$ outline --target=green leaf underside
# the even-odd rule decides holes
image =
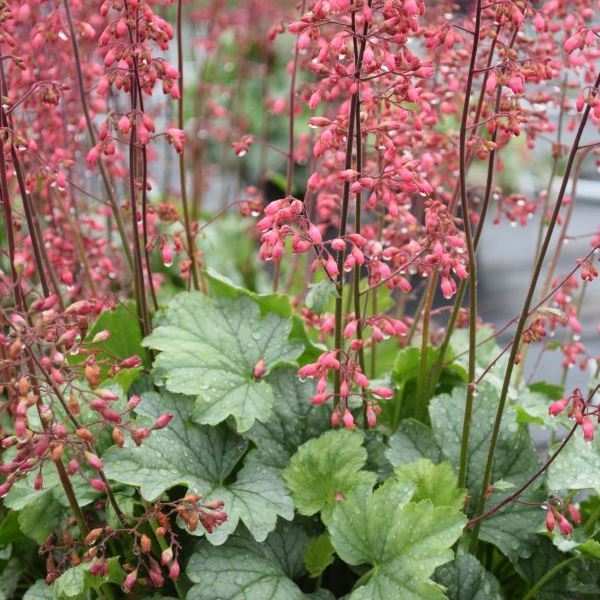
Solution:
[[[143,497],[150,502],[175,485],[187,485],[192,490],[203,495],[206,500],[224,500],[228,520],[211,534],[206,534],[212,543],[221,544],[234,531],[241,520],[257,540],[264,540],[268,533],[274,529],[278,515],[288,520],[293,517],[293,505],[277,470],[251,460],[239,470],[234,481],[230,482],[230,476],[247,450],[248,443],[223,424],[217,427],[202,426],[192,421],[193,399],[166,393],[149,392],[143,395],[137,413],[150,424],[161,414],[168,411],[176,415],[167,428],[155,432],[137,449],[129,439],[124,448],[111,448],[103,457],[107,477],[121,483],[138,486]]]
[[[288,339],[292,326],[291,321],[270,312],[261,317],[258,304],[248,297],[212,299],[200,293],[192,292],[179,294],[170,302],[158,327],[144,341],[144,345],[160,351],[155,361],[155,368],[169,391],[197,396],[195,417],[200,423],[215,425],[233,415],[238,432],[247,431],[256,420],[266,421],[270,415],[275,398],[271,386],[263,379],[254,379],[254,367],[263,359],[267,373],[280,365],[298,358],[304,348],[301,342]]]
[[[333,545],[341,559],[351,565],[369,564],[373,567],[365,584],[355,589],[350,596],[351,600],[387,600],[391,598],[400,598],[408,600],[444,599],[444,593],[430,578],[436,568],[454,558],[451,547],[460,535],[466,519],[460,512],[447,507],[434,507],[428,500],[417,504],[408,501],[414,489],[394,481],[389,481],[374,491],[364,486],[350,493],[346,500],[337,504],[328,527]]]
[[[361,470],[364,466],[367,458],[367,450],[362,446],[363,437],[359,432],[342,429],[328,431],[320,437],[309,441],[301,446],[291,460],[290,465],[283,473],[284,479],[291,492],[296,508],[300,514],[309,516],[321,511],[323,519],[327,521],[335,504],[355,488],[361,486],[372,486],[376,478],[374,473]]]
[[[306,536],[300,528],[292,524],[280,522],[276,530],[271,533],[262,544],[257,544],[245,530],[239,530],[223,546],[213,547],[202,541],[189,561],[186,572],[191,581],[195,584],[188,593],[187,600],[301,600],[306,597],[292,580],[302,575],[304,571],[302,560],[306,544]]]

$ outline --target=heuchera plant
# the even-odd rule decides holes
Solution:
[[[216,600],[558,599],[600,597],[600,529],[599,362],[590,349],[596,324],[581,315],[593,301],[600,236],[597,221],[585,232],[571,232],[582,172],[598,159],[600,5],[590,0],[512,0],[459,2],[412,0],[192,1],[144,0],[0,0],[0,196],[2,211],[0,262],[0,596],[27,600],[117,598]],[[507,220],[534,241],[519,314],[506,323],[486,324],[478,307],[478,281],[488,276],[480,256],[503,253],[486,233]],[[535,191],[521,188],[520,171],[544,173]],[[546,354],[563,362],[558,372],[542,373]],[[568,241],[578,257],[563,252]]]

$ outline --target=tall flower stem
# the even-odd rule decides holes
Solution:
[[[468,381],[461,444],[458,478],[458,487],[464,487],[466,482],[468,453],[468,445],[470,436],[473,402],[475,391],[476,361],[477,309],[477,269],[475,249],[471,228],[470,213],[466,184],[466,141],[468,116],[481,24],[481,0],[477,0],[476,8],[474,33],[461,122],[459,137],[459,179],[461,210],[463,220],[468,257],[469,272],[468,276],[469,286],[469,345],[468,368]]]
[[[291,195],[293,183],[295,144],[295,125],[296,85],[299,57],[299,53],[298,40],[296,39],[294,46],[294,50],[291,75],[289,97],[288,137],[287,167],[286,186],[285,193],[287,197]],[[281,261],[279,259],[275,264],[274,268],[273,285],[273,292],[277,292],[279,285],[281,265]],[[303,0],[300,12],[303,15],[306,5],[306,0]]]
[[[486,491],[491,481],[495,453],[501,424],[516,358],[522,334],[524,330],[541,271],[563,202],[571,172],[579,149],[581,138],[590,114],[591,106],[588,102],[585,108],[570,151],[561,185],[541,248],[537,258],[516,330],[504,377],[494,424],[478,503],[476,511],[476,517],[484,512],[486,500]],[[471,549],[475,550],[478,542],[480,523],[478,522],[474,528],[471,539]],[[600,73],[593,87],[597,89],[600,84]]]
[[[137,171],[136,135],[137,129],[135,122],[131,128],[129,147],[129,187],[131,206],[131,218],[132,238],[134,254],[134,285],[138,315],[142,328],[143,335],[146,336],[150,333],[150,320],[146,300],[144,280],[142,255],[141,251],[138,227],[138,212],[136,183]],[[137,91],[132,76],[131,87],[131,108],[132,114],[135,114],[137,109]]]
[[[365,22],[365,29],[361,41],[358,55],[355,59],[355,69],[354,78],[357,85],[356,92],[351,96],[348,120],[344,169],[350,169],[352,165],[352,156],[357,109],[359,94],[359,88],[358,84],[367,37],[367,25]],[[338,273],[336,279],[337,293],[335,303],[334,343],[339,359],[343,350],[343,338],[342,334],[343,324],[343,304],[344,270],[345,250],[338,250],[336,259]],[[347,179],[343,185],[341,213],[338,237],[342,239],[346,236],[349,210],[350,188],[350,183]],[[334,376],[334,398],[338,401],[340,396],[341,378],[340,370],[336,370]],[[371,0],[367,3],[371,6]]]
[[[197,256],[196,246],[193,232],[187,193],[187,187],[185,165],[185,156],[183,147],[179,155],[179,167],[180,189],[187,246],[193,285],[196,290],[200,290],[200,279],[198,271]],[[184,97],[183,52],[182,19],[182,0],[178,0],[177,9],[177,52],[180,92],[180,98],[178,102],[178,128],[183,131],[184,129]]]
[[[79,48],[70,10],[69,0],[63,0],[63,4],[65,9],[73,51],[75,62],[80,99],[90,140],[92,146],[96,146],[96,136],[85,93]],[[108,198],[121,240],[123,251],[132,274],[134,270],[133,258],[129,244],[125,228],[118,204],[111,185],[102,157],[98,157],[98,165],[105,190]]]
[[[441,372],[444,357],[459,313],[466,288],[466,282],[461,282],[454,303],[452,314],[446,328],[445,336],[432,369],[432,376],[428,386],[424,380],[420,382],[421,389],[420,394],[424,396],[420,403],[425,402],[434,389]],[[499,24],[496,28],[488,53],[487,62],[477,103],[473,122],[478,123],[483,109],[485,90],[502,26]],[[422,329],[429,328],[429,323],[425,322],[430,318],[431,306],[427,307],[422,301],[415,312],[415,318],[409,336],[409,343],[413,335],[422,314],[423,318]],[[459,173],[459,179],[455,185],[449,205],[449,213],[454,214],[459,197],[462,199]],[[429,297],[433,303],[435,290],[437,286],[439,273],[436,269],[432,274],[428,284],[429,289],[422,298]],[[420,372],[425,376],[427,369],[427,341],[423,340],[421,345],[420,366]],[[472,149],[465,149],[464,174],[465,178],[473,158],[473,153]],[[473,50],[477,50],[479,42],[478,35],[474,36],[474,43]],[[510,48],[514,44],[518,29],[515,29],[510,44]],[[476,135],[476,129],[472,128],[469,140]],[[471,87],[474,71],[474,66],[470,69]],[[496,113],[499,108],[499,96],[497,96]],[[476,18],[480,19],[480,10]],[[486,211],[488,205],[483,203]],[[490,173],[488,168],[488,182]],[[463,119],[465,113],[463,109]],[[482,218],[486,217],[482,213]]]

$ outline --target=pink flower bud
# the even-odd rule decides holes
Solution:
[[[577,97],[576,104],[576,108],[577,112],[581,112],[583,110],[585,102],[583,90],[580,90]]]
[[[331,277],[335,277],[339,274],[339,270],[338,269],[337,264],[333,257],[330,255],[327,260],[325,266],[326,269],[328,273]]]
[[[107,490],[106,484],[100,479],[95,478],[90,481],[90,484],[92,488],[98,491],[102,492],[106,492]]]
[[[132,356],[127,358],[122,361],[121,362],[119,366],[122,368],[132,368],[139,367],[142,363],[142,362],[139,356]]]
[[[346,339],[353,337],[356,332],[357,328],[357,320],[353,320],[349,323],[348,323],[344,329],[343,333],[343,337]]]
[[[311,363],[299,368],[298,373],[299,377],[306,377],[311,378],[315,377],[318,373],[318,367],[315,363]]]
[[[126,592],[130,592],[132,588],[135,584],[137,580],[137,569],[128,574],[125,578],[124,582],[123,583],[123,590]]]
[[[568,405],[571,400],[567,397],[566,397],[552,403],[548,409],[551,416],[555,416],[561,413]]]
[[[579,511],[573,504],[569,503],[567,507],[570,516],[572,521],[576,524],[580,524],[581,522],[581,516]]]
[[[108,402],[113,402],[117,400],[118,400],[118,395],[115,393],[108,390],[99,390],[97,393],[100,398]]]
[[[161,554],[161,563],[164,567],[165,566],[170,563],[173,557],[173,551],[171,547],[167,547]]]
[[[497,79],[496,74],[494,70],[492,70],[489,75],[486,84],[485,88],[486,92],[490,93],[494,91],[497,85]]]
[[[316,225],[312,224],[310,224],[307,233],[309,237],[312,241],[313,243],[318,245],[322,244],[322,237],[319,229]]]
[[[110,331],[105,329],[97,333],[92,340],[93,343],[99,343],[107,340],[111,336]]]
[[[552,508],[550,508],[547,510],[545,522],[547,530],[550,532],[554,531],[555,523],[555,517],[554,512]]]
[[[570,54],[579,46],[579,37],[578,35],[574,35],[567,38],[567,39],[564,43],[564,48],[567,53]]]
[[[331,242],[331,246],[334,250],[339,251],[344,251],[346,247],[345,241],[339,238],[336,238]]]
[[[131,123],[129,117],[126,115],[124,115],[119,119],[118,124],[118,128],[120,132],[124,135],[128,134],[131,128]]]
[[[343,399],[348,397],[349,390],[348,385],[346,380],[341,381],[340,390],[340,395]]]
[[[540,12],[536,12],[533,22],[535,28],[538,33],[543,33],[546,29],[546,24],[544,19],[541,13]]]
[[[95,146],[89,150],[86,159],[89,166],[93,166],[98,160],[100,153],[97,147]]]
[[[326,403],[330,396],[328,394],[324,393],[317,393],[311,397],[311,404],[316,405],[318,405]]]
[[[348,429],[354,429],[355,425],[354,423],[354,419],[352,414],[346,407],[343,417],[343,423],[345,428]]]
[[[115,28],[118,37],[124,37],[127,33],[128,29],[126,19],[122,18],[117,21]]]
[[[367,377],[361,372],[357,372],[354,377],[356,382],[360,387],[364,389],[368,388],[369,384],[369,381]]]
[[[136,408],[139,404],[141,400],[140,396],[136,395],[132,395],[129,400],[128,403],[128,408],[132,410]]]
[[[71,459],[68,463],[67,468],[67,472],[68,472],[70,476],[78,472],[79,468],[79,464],[76,459]]]
[[[49,447],[50,443],[49,437],[46,435],[41,435],[38,440],[34,448],[34,453],[38,458],[42,458],[45,454]]]
[[[562,514],[557,514],[558,521],[558,525],[560,532],[564,535],[569,535],[573,532],[573,528],[571,524]]]
[[[4,498],[9,492],[12,486],[12,483],[5,482],[1,484],[0,485],[0,498]]]
[[[383,387],[378,387],[371,390],[372,393],[377,396],[384,399],[389,399],[393,397],[393,390]]]
[[[165,427],[170,423],[174,416],[172,413],[168,412],[159,416],[156,420],[154,426],[155,429],[161,429]]]
[[[376,415],[372,408],[372,407],[369,406],[366,411],[367,422],[369,427],[372,427],[376,425]]]
[[[262,357],[256,364],[253,371],[253,375],[254,379],[260,379],[265,373],[266,372],[265,361]]]
[[[178,562],[174,561],[169,570],[169,578],[174,581],[178,579],[180,574],[180,567]]]
[[[84,454],[87,461],[90,466],[94,469],[100,471],[103,467],[103,465],[99,457],[92,453],[86,451]]]
[[[584,417],[581,424],[584,438],[585,441],[592,441],[594,437],[595,432],[594,425],[592,421],[589,417]]]
[[[311,110],[316,108],[320,102],[321,100],[320,92],[316,91],[310,97],[308,105]]]

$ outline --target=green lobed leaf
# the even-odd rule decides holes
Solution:
[[[342,560],[351,565],[372,564],[372,570],[363,577],[364,585],[355,588],[350,596],[351,600],[387,600],[391,598],[401,598],[405,600],[435,600],[444,598],[443,592],[430,578],[436,568],[454,558],[451,547],[459,537],[466,520],[460,512],[447,507],[434,507],[428,500],[417,504],[407,501],[414,489],[392,480],[373,491],[364,486],[350,493],[347,498],[335,507],[332,519],[328,526],[334,548]]]
[[[317,438],[311,440],[300,446],[292,458],[289,466],[283,473],[284,479],[292,495],[296,509],[302,514],[309,516],[321,511],[324,521],[328,520],[336,503],[356,487],[367,485],[371,487],[376,478],[375,474],[363,470],[367,457],[367,451],[362,445],[364,437],[358,432],[340,429],[329,431]]]
[[[86,337],[86,346],[96,351],[100,360],[101,372],[101,381],[105,380],[108,376],[108,367],[103,365],[103,359],[109,356],[117,357],[123,359],[133,356],[139,356],[144,362],[146,358],[146,352],[142,346],[142,333],[136,311],[135,302],[128,301],[118,305],[114,309],[102,311],[91,327]],[[129,385],[139,376],[140,370],[136,369],[125,369],[112,378],[116,382],[122,385],[124,389],[128,389]],[[102,330],[108,330],[111,336],[105,341],[93,343],[94,336]],[[73,363],[84,363],[85,355],[79,354],[69,356],[69,361]]]
[[[277,470],[254,461],[248,461],[232,479],[233,473],[247,449],[248,443],[223,424],[216,427],[203,426],[192,421],[193,399],[166,393],[149,392],[142,395],[142,400],[137,410],[141,423],[151,424],[161,413],[170,412],[175,416],[166,428],[156,431],[138,448],[128,439],[124,448],[111,448],[103,456],[106,475],[112,480],[139,487],[142,495],[147,501],[155,500],[167,490],[177,485],[187,485],[192,490],[203,495],[206,500],[224,500],[228,521],[207,536],[212,543],[221,544],[235,529],[241,519],[256,539],[261,541],[274,529],[278,515],[288,520],[293,517],[293,504]]]
[[[543,525],[544,514],[538,506],[547,498],[546,494],[541,492],[526,494],[519,499],[533,504],[513,503],[505,507],[491,517],[483,520],[480,532],[480,539],[493,544],[513,562],[522,557],[530,556],[534,549],[533,541],[536,533]],[[492,506],[500,501],[505,497],[506,493],[493,493],[489,499],[486,507]]]
[[[526,558],[521,558],[516,562],[515,566],[518,573],[527,583],[528,587],[532,587],[538,581],[549,571],[554,567],[566,559],[568,555],[561,552],[554,546],[547,535],[534,535],[532,541],[533,550],[530,556]],[[564,600],[569,598],[567,579],[564,572],[562,576],[555,577],[548,581],[537,596],[538,600]]]
[[[317,437],[330,428],[328,409],[323,405],[313,406],[309,400],[314,392],[314,383],[301,381],[297,376],[295,367],[281,367],[266,378],[271,386],[276,400],[271,416],[263,423],[257,421],[245,435],[257,445],[259,459],[262,464],[284,469],[299,446],[310,439]]]
[[[27,574],[27,566],[24,560],[20,557],[15,556],[9,560],[3,565],[3,569],[0,573],[0,600],[10,600],[15,597],[15,592],[20,581],[23,575]]]
[[[600,441],[597,437],[593,442],[586,442],[583,438],[581,432],[577,431],[573,437],[549,467],[547,480],[548,488],[552,491],[589,489],[600,488]]]
[[[23,596],[23,600],[54,600],[54,593],[51,586],[48,586],[45,581],[40,579],[35,582],[25,593]]]
[[[538,467],[538,460],[528,431],[517,424],[514,410],[509,405],[505,412],[499,434],[492,477],[492,481],[500,480],[517,486],[525,482]],[[484,540],[493,543],[513,560],[530,552],[530,538],[542,524],[543,516],[540,510],[525,504],[518,504],[503,509],[482,523],[480,537]],[[469,456],[467,478],[467,487],[472,498],[478,498],[499,398],[498,390],[494,384],[484,381],[479,385],[473,408],[471,432],[469,442]],[[458,387],[453,390],[452,395],[443,395],[433,398],[430,404],[430,415],[435,438],[445,457],[458,469],[463,425],[466,388]],[[511,493],[509,489],[492,494],[485,506],[490,507]],[[535,485],[521,500],[534,500]]]
[[[48,535],[60,527],[71,513],[68,500],[64,492],[54,465],[47,462],[42,469],[44,486],[42,490],[35,490],[33,483],[37,473],[31,473],[25,478],[17,482],[3,501],[6,507],[18,511],[18,523],[22,532],[40,544],[44,542]],[[99,494],[95,491],[83,480],[75,477],[72,481],[73,488],[79,504],[83,507],[91,503]]]
[[[232,298],[247,297],[258,304],[262,317],[268,313],[274,313],[285,319],[291,319],[292,324],[289,339],[298,341],[304,346],[304,350],[297,360],[300,365],[315,361],[322,352],[323,347],[312,342],[307,335],[303,319],[295,313],[289,295],[281,293],[257,293],[234,283],[231,279],[208,267],[206,273],[212,294],[217,297]],[[267,287],[271,287],[270,282]]]
[[[326,311],[329,304],[337,295],[336,285],[328,279],[326,279],[310,286],[310,290],[306,296],[305,303],[308,308],[319,315]]]
[[[449,600],[503,600],[502,592],[498,581],[494,575],[486,570],[476,558],[463,550],[459,549],[454,561],[438,568],[435,573],[435,580],[446,588],[446,594]]]
[[[65,571],[53,584],[53,591],[55,600],[69,600],[82,598],[89,586],[86,580],[86,572],[85,565],[81,564]]]
[[[464,505],[466,490],[457,488],[457,482],[456,475],[450,463],[446,461],[435,466],[429,459],[420,459],[409,465],[397,467],[395,471],[395,479],[403,484],[413,484],[416,488],[412,500],[416,502],[423,500],[430,500],[434,506],[445,506],[460,510]]]
[[[582,554],[588,557],[600,560],[600,542],[593,539],[588,539],[582,543],[577,546],[577,550]]]
[[[246,531],[242,530],[234,534],[223,546],[213,547],[202,541],[190,559],[186,571],[189,578],[195,584],[188,593],[187,600],[302,600],[305,596],[293,581],[304,572],[302,559],[306,543],[306,536],[300,527],[292,524],[280,522],[277,528],[260,544],[256,543]]]
[[[309,538],[304,555],[304,564],[310,576],[314,578],[318,577],[334,560],[335,552],[328,533],[326,532],[316,537]]]
[[[171,300],[159,325],[144,341],[144,345],[160,351],[153,365],[169,391],[198,396],[195,417],[198,423],[216,425],[232,415],[240,432],[247,431],[256,420],[265,421],[269,418],[275,398],[272,388],[264,378],[255,379],[254,370],[259,361],[264,361],[265,375],[280,365],[298,358],[304,348],[301,342],[288,339],[292,325],[290,320],[270,312],[261,317],[258,304],[248,297],[213,299],[197,292],[179,294]]]
[[[421,350],[417,347],[412,346],[402,349],[397,353],[392,374],[392,382],[398,386],[403,385],[410,379],[415,379],[419,376]],[[426,363],[428,372],[430,371],[437,357],[437,350],[428,345]]]
[[[431,428],[414,419],[407,419],[400,422],[397,430],[389,439],[389,447],[385,454],[387,458],[393,466],[398,466],[411,463],[421,458],[426,458],[435,463],[442,461],[443,455],[436,441],[435,437]]]
[[[538,466],[537,459],[529,436],[526,430],[517,426],[514,411],[508,406],[502,422],[495,457],[495,461],[492,480],[505,480],[517,485],[524,482]],[[498,391],[494,385],[484,381],[478,387],[478,393],[474,401],[472,416],[472,425],[469,443],[469,457],[467,483],[470,493],[475,496],[478,492],[486,463],[492,429],[498,402]],[[457,469],[459,464],[460,450],[460,441],[462,436],[466,387],[454,388],[452,395],[442,395],[432,399],[430,406],[430,416],[435,438],[443,453]]]

